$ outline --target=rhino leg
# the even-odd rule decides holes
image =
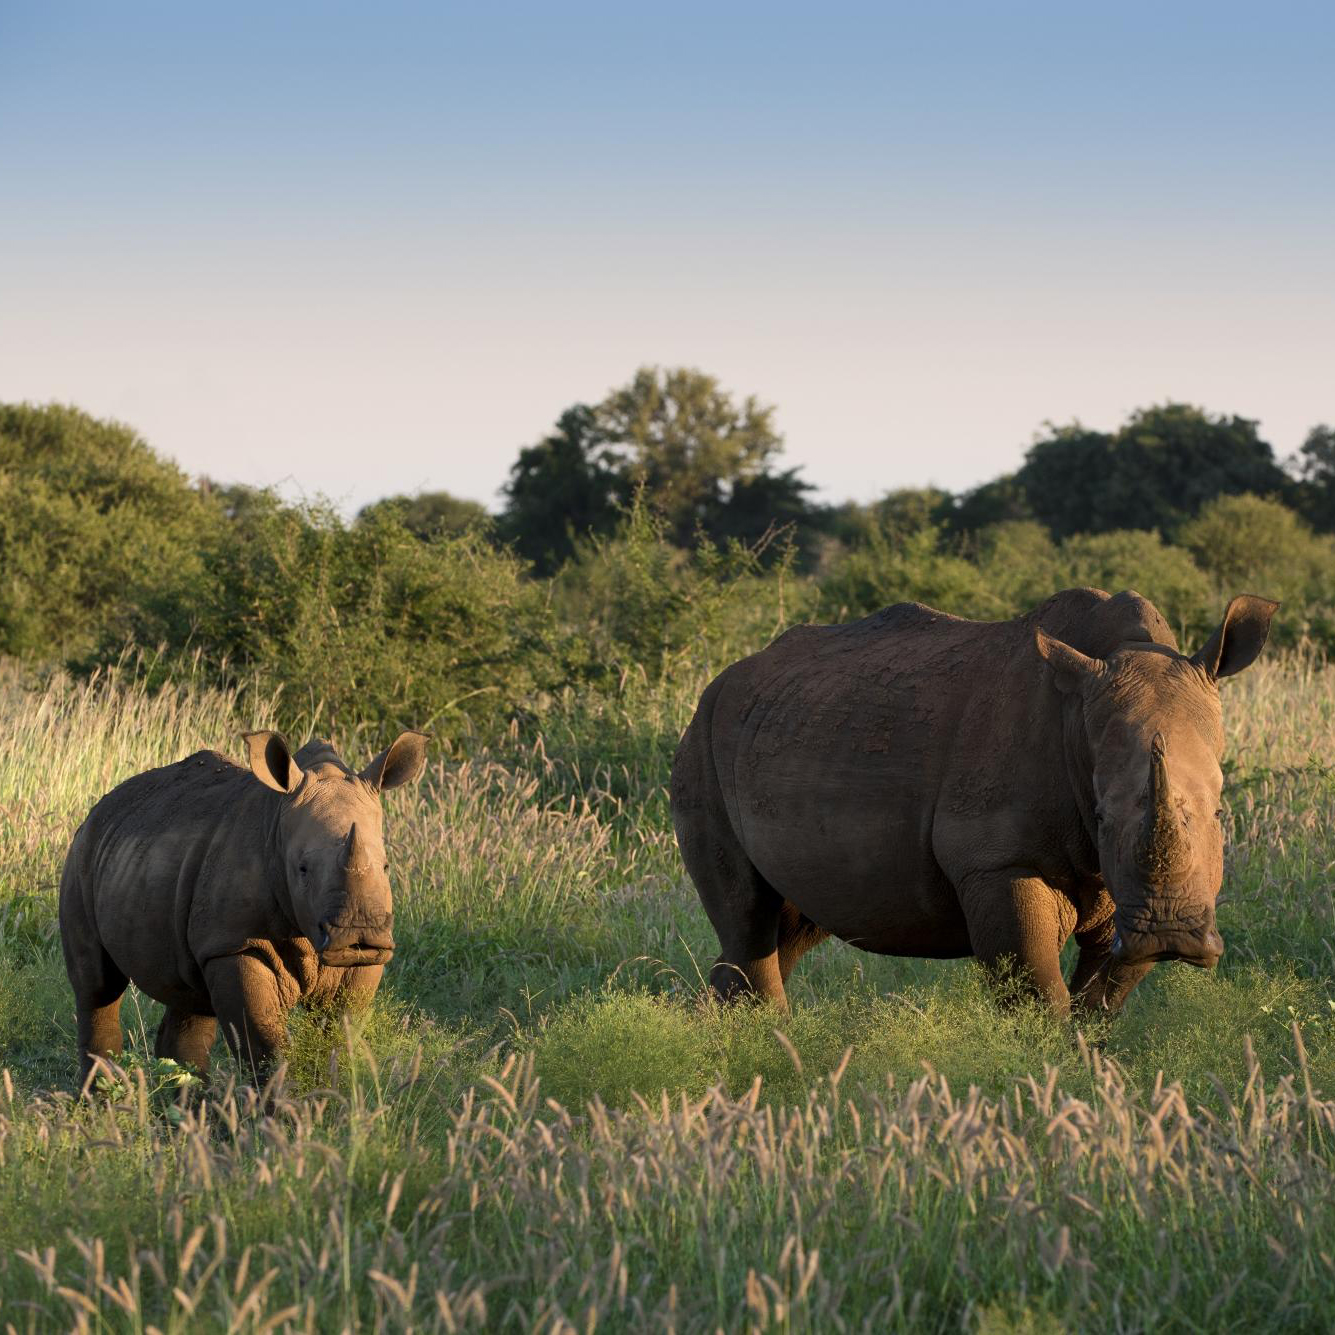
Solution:
[[[785,900],[780,912],[778,950],[778,962],[782,982],[786,984],[798,960],[810,949],[828,938],[829,933],[804,915],[790,902]]]
[[[710,973],[710,986],[720,1000],[728,1002],[747,997],[757,997],[787,1009],[779,949],[781,912],[786,902],[764,880],[738,847],[717,846],[709,859],[686,858],[704,906],[719,939],[721,951]]]
[[[781,914],[786,902],[765,880],[745,852],[733,830],[718,785],[701,720],[697,717],[684,737],[674,763],[671,789],[674,826],[683,860],[719,940],[721,952],[710,973],[710,987],[721,1001],[756,996],[787,1009],[779,952]]]
[[[128,981],[103,952],[107,967],[97,984],[75,982],[78,1048],[80,1059],[79,1079],[81,1088],[86,1085],[94,1064],[94,1057],[114,1058],[119,1056],[124,1045],[119,1016],[121,1002]]]
[[[75,996],[80,1088],[86,1085],[96,1057],[115,1058],[121,1054],[123,1043],[119,1014],[122,998],[129,981],[98,942],[85,951],[66,948],[67,969]]]
[[[710,986],[721,1001],[728,1002],[748,997],[766,1000],[786,1010],[788,1006],[777,948],[780,907],[783,901],[767,886],[763,886],[772,903],[758,893],[752,902],[738,908],[735,903],[728,907],[726,919],[718,920],[709,912],[719,937],[721,952],[710,972]]]
[[[976,874],[962,889],[960,897],[968,928],[972,952],[998,981],[1014,984],[1044,1001],[1060,1016],[1070,1012],[1070,994],[1061,973],[1060,952],[1074,925],[1075,908],[1040,878],[1013,871]]]
[[[1070,982],[1070,989],[1075,1005],[1084,1012],[1095,1014],[1114,1014],[1120,1010],[1128,995],[1153,966],[1149,963],[1122,964],[1112,959],[1112,948],[1115,937],[1115,924],[1111,916],[1086,933],[1075,933],[1080,952]]]
[[[280,1053],[286,1037],[286,1011],[281,999],[277,976],[264,961],[251,955],[217,957],[205,966],[205,978],[211,1002],[226,1041],[237,1060],[251,1067],[257,1086],[265,1082]]]
[[[210,1052],[216,1036],[217,1022],[213,1016],[195,1014],[176,1007],[168,1007],[157,1031],[154,1048],[155,1056],[169,1058],[194,1067],[201,1076],[208,1072]]]
[[[355,1013],[366,1009],[370,1004],[380,983],[384,965],[366,965],[346,969],[335,993],[335,1002],[338,1009]]]

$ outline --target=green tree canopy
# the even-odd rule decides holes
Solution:
[[[199,536],[221,513],[207,504],[176,465],[156,454],[127,426],[97,419],[70,406],[0,405],[0,651],[51,663],[88,650],[95,641],[116,635],[139,594],[173,572],[195,563]]]
[[[1239,417],[1214,417],[1190,405],[1172,403],[1137,411],[1115,434],[1092,431],[1078,424],[1051,428],[1049,436],[1034,444],[1016,478],[1034,515],[1059,537],[1088,531],[1169,529],[1219,494],[1284,494],[1290,483],[1275,461],[1271,447],[1257,435],[1257,422]]]
[[[610,533],[617,525],[620,504],[627,500],[629,494],[615,454],[609,449],[593,408],[578,403],[561,414],[553,431],[535,445],[522,449],[503,489],[505,501],[499,532],[542,574],[550,574],[571,556],[580,537]]]
[[[805,498],[811,488],[794,469],[779,471],[773,466],[783,444],[773,425],[773,411],[751,397],[737,403],[712,377],[686,367],[667,370],[645,367],[597,406],[577,405],[566,411],[547,438],[521,451],[505,487],[501,532],[542,573],[550,573],[571,556],[579,539],[612,533],[637,492],[665,519],[667,536],[678,546],[689,546],[700,531],[721,544],[731,539],[753,544],[772,527],[796,523],[807,538],[817,513]]]
[[[782,451],[782,439],[773,425],[774,408],[760,404],[753,395],[736,403],[714,377],[690,368],[663,369],[643,366],[626,386],[611,393],[595,411],[603,439],[619,449],[623,474],[633,485],[642,485],[655,507],[664,514],[678,543],[688,542],[697,529],[709,530],[735,490],[769,473],[771,461]]]
[[[1288,463],[1300,480],[1296,488],[1295,502],[1309,522],[1323,532],[1335,532],[1335,428],[1322,424],[1311,429],[1299,451]]]
[[[357,517],[359,524],[383,517],[395,519],[416,536],[427,541],[444,536],[457,536],[471,531],[487,532],[494,522],[483,505],[475,501],[457,497],[446,491],[433,491],[409,495],[398,495],[385,498],[362,508]]]

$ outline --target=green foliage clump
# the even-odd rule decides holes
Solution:
[[[833,560],[819,579],[819,615],[826,620],[843,620],[869,614],[888,604],[907,601],[920,602],[962,616],[990,619],[1004,614],[1004,605],[988,586],[984,573],[976,564],[944,546],[939,529],[929,526],[898,534],[893,528],[877,525],[870,528],[864,541],[849,549]]]
[[[1064,586],[1089,586],[1115,591],[1131,587],[1154,603],[1181,639],[1214,628],[1223,606],[1216,606],[1210,583],[1184,550],[1167,545],[1156,532],[1125,530],[1072,536],[1061,545]]]
[[[101,637],[124,634],[136,593],[197,565],[200,539],[212,526],[215,516],[177,467],[158,455],[128,427],[96,419],[70,406],[0,405],[0,652],[47,663],[85,652]]]
[[[386,515],[395,519],[416,536],[426,542],[444,536],[458,536],[475,531],[489,533],[493,527],[493,519],[479,502],[457,497],[445,491],[431,491],[412,495],[390,496],[363,508],[357,516],[360,523]]]
[[[628,384],[610,392],[598,406],[577,404],[563,413],[548,437],[521,451],[505,487],[506,505],[500,524],[502,534],[545,575],[551,573],[574,554],[581,541],[611,535],[620,525],[620,515],[637,491],[645,491],[677,546],[693,546],[702,533],[721,547],[734,540],[753,547],[773,529],[792,525],[809,548],[815,516],[804,496],[813,488],[798,477],[798,469],[775,470],[783,442],[773,423],[775,410],[750,396],[737,403],[715,378],[693,369],[641,367]]]
[[[1286,492],[1290,481],[1275,461],[1271,447],[1257,435],[1257,422],[1238,417],[1214,417],[1188,404],[1171,403],[1138,411],[1114,434],[1093,431],[1078,424],[1057,428],[1030,449],[1016,479],[1033,513],[1059,538],[1082,532],[1102,532],[1119,529],[1166,530],[1218,495],[1248,492],[1267,494]]]
[[[784,584],[792,557],[782,557],[778,570],[768,575],[761,566],[761,552],[734,540],[721,549],[705,540],[686,552],[671,540],[669,521],[637,492],[620,529],[611,537],[590,539],[555,580],[557,609],[564,624],[579,627],[589,643],[596,676],[615,679],[628,672],[643,672],[651,681],[717,665],[757,647],[785,627]]]
[[[1212,583],[1217,599],[1241,592],[1257,592],[1281,601],[1285,608],[1275,627],[1282,639],[1292,640],[1304,632],[1328,639],[1335,617],[1332,607],[1332,591],[1335,587],[1335,538],[1314,534],[1300,517],[1278,501],[1248,495],[1217,498],[1178,530],[1175,539]]]
[[[478,530],[422,543],[389,512],[376,512],[349,526],[327,507],[286,505],[272,496],[253,500],[229,525],[212,529],[200,568],[145,597],[134,627],[139,644],[169,646],[157,669],[161,675],[177,671],[181,660],[197,653],[229,679],[248,673],[283,693],[282,713],[335,723],[369,719],[401,726],[498,729],[537,696],[564,683],[571,668],[541,586],[527,579],[522,562],[506,551],[495,549]]]

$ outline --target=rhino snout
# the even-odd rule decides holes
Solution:
[[[1119,929],[1112,947],[1113,960],[1122,964],[1138,964],[1170,960],[1180,960],[1199,968],[1212,969],[1217,965],[1224,951],[1224,941],[1212,921],[1209,925],[1185,927],[1171,924],[1146,930]]]
[[[376,921],[344,922],[321,920],[318,937],[313,943],[323,963],[335,965],[348,965],[386,963],[392,957],[395,947],[392,929],[392,914]]]

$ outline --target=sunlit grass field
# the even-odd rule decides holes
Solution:
[[[1329,1329],[1335,1286],[1335,670],[1297,654],[1268,658],[1224,688],[1232,842],[1219,918],[1229,951],[1215,975],[1160,964],[1112,1027],[1080,1035],[1032,1009],[998,1009],[971,964],[884,960],[829,942],[804,960],[790,985],[792,1015],[712,1006],[703,988],[715,941],[677,857],[666,812],[667,761],[702,680],[656,691],[629,680],[620,699],[555,707],[540,741],[513,739],[491,749],[443,737],[421,786],[386,798],[399,950],[371,1013],[344,1027],[296,1016],[288,1069],[269,1114],[220,1053],[207,1096],[178,1099],[173,1074],[150,1056],[159,1008],[131,992],[125,1070],[91,1106],[75,1103],[73,1017],[56,928],[56,881],[69,837],[95,798],[125,777],[209,745],[240,757],[239,731],[271,723],[274,710],[195,686],[152,696],[128,681],[34,684],[0,673],[0,1321],[17,1331],[513,1330],[518,1331],[1170,1330]],[[336,737],[348,761],[360,765],[387,739],[367,734]]]

